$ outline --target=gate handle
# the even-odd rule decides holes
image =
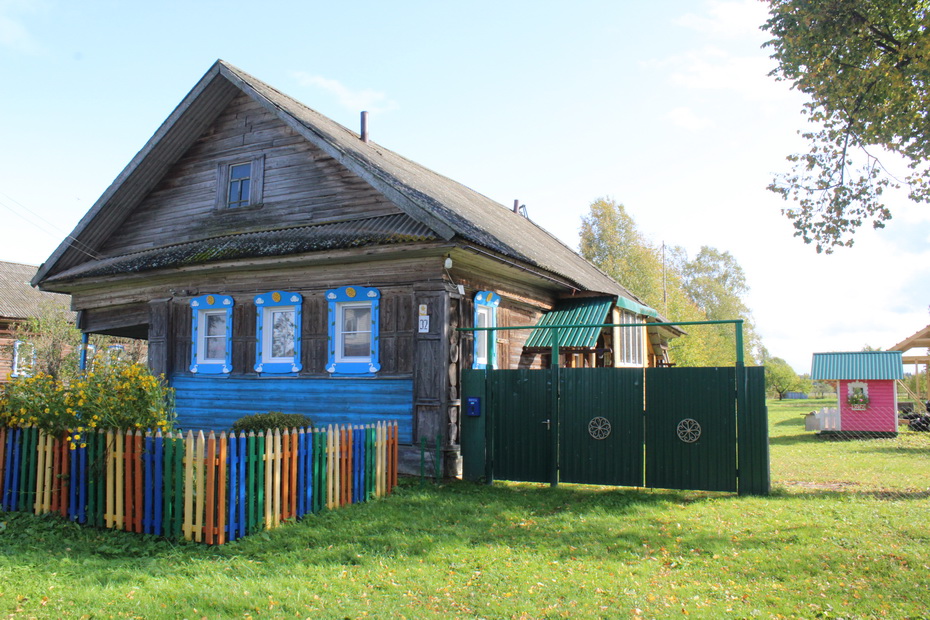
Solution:
[[[548,419],[543,421],[542,420],[541,424],[545,424],[547,426],[547,430],[551,430],[551,420]]]

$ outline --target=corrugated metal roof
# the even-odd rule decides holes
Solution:
[[[50,278],[50,282],[81,277],[92,277],[124,273],[132,273],[235,259],[290,255],[318,251],[377,245],[430,241],[437,238],[429,228],[403,214],[398,214],[319,225],[223,236],[132,253],[86,263]]]
[[[7,262],[0,262],[0,316],[7,318],[23,319],[39,316],[46,305],[70,309],[70,296],[60,294],[44,292],[32,287],[30,281],[39,267],[29,265]]]
[[[552,329],[539,329],[539,327],[586,324],[593,325],[600,325],[605,323],[615,298],[607,297],[569,299],[560,301],[556,307],[542,316],[537,325],[525,343],[526,348],[550,347]],[[600,326],[588,328],[568,328],[559,330],[559,346],[565,348],[594,348],[601,330]]]
[[[903,370],[902,351],[864,351],[862,352],[846,352],[814,353],[813,358],[811,378],[815,380],[865,380],[869,379],[888,380],[903,379]]]

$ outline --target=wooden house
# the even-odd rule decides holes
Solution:
[[[64,295],[44,292],[31,287],[30,282],[37,272],[37,266],[0,261],[0,384],[6,383],[29,363],[33,350],[27,339],[17,345],[18,336],[15,330],[16,326],[31,318],[39,316],[49,309],[69,308],[69,298]]]
[[[902,353],[898,351],[865,351],[851,352],[814,353],[811,377],[813,381],[830,381],[836,384],[838,404],[837,408],[826,408],[815,415],[814,429],[821,432],[876,436],[897,433],[897,396],[896,381],[903,379]]]
[[[667,361],[667,342],[681,332],[653,324],[662,320],[622,286],[521,214],[370,141],[365,126],[356,134],[230,64],[218,60],[201,79],[41,268],[33,281],[45,290],[71,293],[82,331],[148,339],[150,366],[173,384],[181,426],[224,429],[242,415],[272,410],[306,413],[318,424],[392,419],[399,421],[403,464],[419,463],[419,441],[442,442],[449,473],[458,467],[459,369],[489,365],[500,368],[537,367],[548,362],[542,337],[525,349],[530,330],[463,333],[456,328],[535,325],[540,320],[637,323],[636,328],[579,330],[560,350],[575,365],[652,365]]]

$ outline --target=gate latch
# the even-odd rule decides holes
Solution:
[[[548,419],[543,421],[542,420],[541,424],[545,424],[547,426],[547,430],[551,430],[551,420]]]

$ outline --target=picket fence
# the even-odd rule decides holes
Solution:
[[[66,438],[53,437],[33,427],[0,429],[0,510],[33,512],[37,515],[52,513],[83,524],[219,545],[309,514],[389,494],[397,484],[398,424],[383,422],[364,426],[329,426],[325,429],[292,429],[253,433],[181,433],[101,431],[85,434],[73,450]]]

